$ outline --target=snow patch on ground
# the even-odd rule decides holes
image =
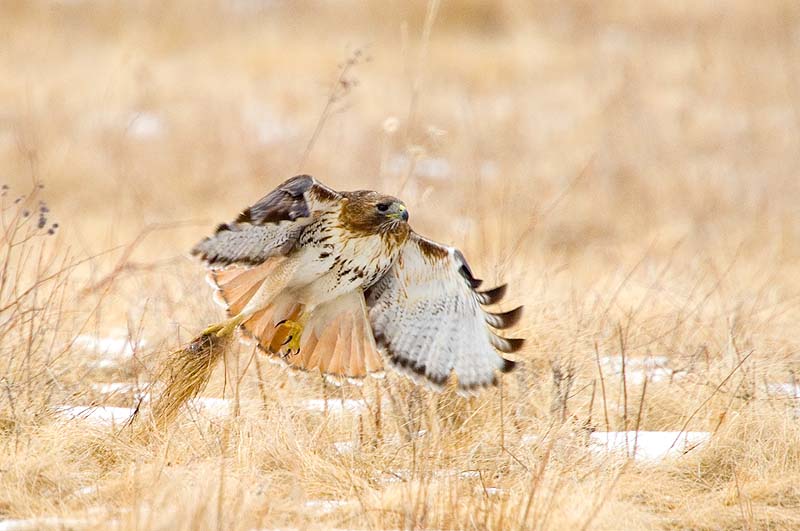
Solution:
[[[51,529],[61,531],[75,529],[83,529],[88,527],[97,526],[102,520],[108,527],[111,522],[117,522],[114,520],[109,520],[107,508],[101,507],[90,507],[81,513],[85,516],[81,518],[74,517],[54,516],[43,516],[21,519],[10,519],[0,520],[0,531],[38,531],[47,529]]]
[[[327,411],[330,413],[341,413],[345,412],[356,413],[360,413],[367,410],[367,406],[364,400],[354,399],[329,399],[327,402]],[[301,407],[309,411],[324,412],[326,409],[326,400],[322,399],[308,399],[301,402]]]
[[[341,454],[350,454],[356,451],[358,444],[354,441],[339,441],[333,443],[333,446],[336,451]]]
[[[188,402],[188,406],[200,414],[210,417],[223,417],[231,415],[233,411],[234,405],[231,399],[227,399],[210,397],[196,397]]]
[[[127,422],[132,417],[135,408],[98,405],[79,405],[67,404],[55,406],[54,410],[59,418],[70,420],[83,420],[93,424],[110,426]],[[188,401],[186,406],[190,413],[209,419],[225,417],[233,414],[235,406],[233,399],[210,397],[197,397]],[[92,384],[92,388],[98,393],[108,395],[130,395],[144,403],[148,403],[151,395],[146,390],[148,385],[120,382]],[[327,404],[327,411],[331,414],[362,413],[368,409],[364,400],[350,399],[328,399]],[[326,410],[325,399],[308,399],[294,405],[307,411],[322,413]],[[339,453],[350,453],[354,451],[357,443],[349,441],[333,443]],[[240,408],[259,407],[261,402],[254,400],[244,400],[239,403]],[[426,434],[424,430],[417,433],[418,437]]]
[[[57,530],[80,528],[86,527],[89,523],[86,519],[65,518],[50,516],[52,517],[45,517],[25,519],[12,519],[0,521],[0,531],[33,531],[45,529],[59,529]]]
[[[126,130],[127,134],[135,138],[142,139],[149,139],[161,137],[165,133],[166,129],[164,120],[158,115],[154,113],[145,111],[132,113],[128,120]]]
[[[129,420],[134,415],[134,408],[105,406],[79,406],[61,405],[54,408],[58,416],[66,420],[83,420],[96,425],[116,425],[123,424]]]
[[[786,396],[791,398],[800,399],[800,383],[771,383],[767,385],[767,391],[770,396]]]
[[[136,408],[107,406],[71,405],[59,405],[54,408],[57,416],[65,420],[82,420],[98,426],[112,426],[124,424],[131,419]],[[225,399],[206,397],[199,397],[189,401],[187,405],[195,414],[208,419],[223,417],[230,415],[233,409],[233,405],[231,399]]]
[[[319,512],[325,514],[333,512],[337,509],[349,504],[350,502],[343,500],[334,500],[323,499],[319,500],[309,500],[304,503],[305,508],[315,509]]]
[[[126,333],[124,334],[103,337],[86,334],[78,335],[72,342],[71,346],[73,349],[80,350],[88,354],[92,355],[95,359],[92,365],[98,368],[114,368],[128,361],[133,357],[134,353],[145,347],[148,343],[142,339],[136,341],[129,337]]]
[[[642,384],[646,379],[652,383],[668,381],[677,377],[675,371],[668,367],[670,359],[665,356],[652,356],[650,357],[627,357],[625,360],[625,374],[626,382],[630,384]],[[614,375],[622,376],[622,356],[605,356],[600,358],[600,363],[604,373]]]
[[[625,432],[595,432],[590,435],[590,449],[594,452],[600,454],[618,454],[624,456],[631,456],[635,459],[645,461],[658,461],[672,457],[678,457],[710,440],[711,434],[706,432],[650,431],[629,431]]]

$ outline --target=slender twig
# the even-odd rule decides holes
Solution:
[[[635,459],[638,445],[638,436],[642,419],[643,409],[646,394],[648,379],[645,373],[640,399],[636,422],[633,448],[632,457]]]
[[[610,427],[607,404],[606,391],[603,372],[600,360],[597,342],[595,341],[594,345],[595,357],[599,375],[600,380],[603,403],[604,421],[605,419],[606,432],[610,432]]]
[[[623,333],[622,326],[618,324],[618,331],[622,362],[621,379],[622,383],[623,397],[623,431],[625,435],[626,453],[629,457],[628,452],[628,412],[627,387],[626,370],[626,363],[625,340]]]
[[[298,171],[302,171],[314,146],[316,143],[324,127],[327,120],[332,113],[334,105],[338,102],[342,100],[357,83],[355,80],[351,80],[347,77],[351,70],[362,61],[366,60],[362,48],[356,48],[351,54],[345,62],[341,64],[337,78],[331,85],[325,105],[316,123],[315,128],[298,163]]]
[[[748,354],[744,356],[741,360],[729,373],[715,388],[712,392],[690,415],[685,421],[669,449],[671,449],[676,445],[679,440],[681,435],[686,429],[691,421],[697,414],[719,391],[723,385],[725,385],[737,371],[750,357],[755,352],[751,350]]]

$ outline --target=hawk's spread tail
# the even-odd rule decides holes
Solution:
[[[317,369],[323,374],[338,378],[360,379],[371,373],[378,373],[383,370],[380,355],[377,351],[370,326],[367,319],[363,295],[357,291],[339,297],[316,308],[307,315],[305,307],[292,299],[290,293],[280,294],[241,323],[241,330],[246,339],[256,343],[260,350],[276,361],[280,361],[293,368],[310,371]],[[280,257],[270,260],[259,266],[252,268],[233,266],[226,269],[211,271],[209,279],[216,289],[215,298],[233,316],[239,314],[256,294],[268,291],[278,294],[283,287],[281,283],[281,263],[288,259]],[[300,334],[299,351],[292,349],[293,334]]]
[[[242,331],[247,338],[256,342],[259,348],[273,360],[282,362],[292,368],[308,371],[318,369],[322,374],[339,379],[360,379],[369,374],[376,375],[383,370],[381,358],[376,348],[367,319],[362,294],[353,291],[318,307],[310,314],[306,313],[303,305],[295,303],[283,296],[242,323]],[[300,333],[299,351],[292,349],[291,333]],[[285,323],[299,324],[299,328],[288,328]]]
[[[263,284],[276,264],[277,260],[270,260],[257,267],[249,268],[234,266],[226,269],[212,270],[208,273],[208,281],[215,288],[214,299],[219,305],[225,308],[231,317],[241,312]]]

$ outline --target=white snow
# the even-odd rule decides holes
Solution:
[[[52,516],[42,516],[23,519],[10,519],[0,520],[0,531],[38,531],[46,529],[60,530],[75,529],[80,529],[97,524],[99,520],[103,519],[107,526],[112,520],[108,520],[108,513],[107,508],[99,507],[90,507],[83,512],[84,518]]]
[[[91,495],[96,493],[97,491],[97,487],[95,486],[87,486],[79,489],[74,492],[74,495],[83,496]]]
[[[65,518],[51,516],[47,517],[24,519],[10,519],[0,521],[0,531],[36,531],[49,528],[56,529],[69,529],[85,527],[89,523],[87,520],[74,518]]]
[[[58,415],[67,420],[73,420],[80,419],[98,425],[111,425],[122,424],[126,422],[132,417],[135,410],[133,408],[104,406],[79,406],[61,405],[54,408]]]
[[[128,120],[126,130],[129,135],[136,138],[145,139],[154,138],[162,136],[166,128],[163,119],[155,113],[149,112],[137,112],[132,114]]]
[[[800,399],[800,383],[771,383],[767,385],[767,391],[769,395],[774,396],[778,395],[787,396],[791,398]]]
[[[232,401],[228,399],[209,397],[196,397],[187,403],[196,411],[207,416],[222,417],[230,415],[233,409]]]
[[[127,335],[122,334],[104,337],[85,334],[76,336],[71,345],[72,349],[78,349],[94,356],[97,358],[93,365],[99,368],[113,368],[131,359],[134,353],[147,345],[145,340],[134,341]]]
[[[348,505],[349,501],[339,500],[330,500],[324,499],[322,500],[309,500],[304,503],[304,507],[311,509],[317,509],[323,514],[332,512],[341,507]]]
[[[625,372],[626,382],[630,384],[642,384],[646,378],[650,382],[657,382],[668,381],[671,377],[675,377],[673,370],[668,367],[669,359],[665,356],[652,356],[650,357],[627,357],[625,361]],[[600,363],[605,373],[622,376],[622,356],[605,356],[600,359]]]
[[[341,454],[346,454],[353,453],[358,445],[353,441],[338,441],[333,443],[333,446],[336,451]]]
[[[706,442],[710,439],[710,432],[649,431],[629,432],[595,432],[590,435],[590,449],[595,452],[601,454],[611,453],[634,457],[634,459],[645,461],[657,461],[671,457],[677,457]]]
[[[364,400],[350,399],[329,399],[327,402],[327,411],[331,413],[341,413],[346,412],[355,413],[359,413],[368,409]],[[302,408],[310,411],[323,412],[326,410],[326,401],[323,399],[309,399],[302,402]]]
[[[78,405],[59,405],[54,408],[58,416],[66,420],[82,420],[98,426],[110,426],[122,424],[130,420],[136,409],[125,407]],[[204,397],[199,397],[189,401],[188,405],[194,412],[203,417],[208,418],[224,417],[230,414],[232,407],[229,399],[224,399]]]

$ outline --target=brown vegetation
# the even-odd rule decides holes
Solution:
[[[800,431],[796,376],[800,364],[800,10],[795,1],[711,3],[588,1],[301,2],[227,1],[135,2],[12,0],[0,4],[0,185],[0,301],[0,519],[33,519],[17,528],[132,529],[797,529],[800,525]],[[337,189],[373,188],[403,197],[418,232],[461,248],[485,283],[511,282],[509,306],[525,304],[521,333],[531,339],[500,388],[468,400],[415,388],[398,375],[341,388],[267,364],[248,347],[234,347],[201,394],[229,401],[192,400],[168,426],[137,439],[118,415],[104,423],[66,406],[135,407],[173,351],[219,317],[200,265],[185,257],[194,242],[287,177],[301,171],[318,176]],[[708,431],[708,441],[690,444],[677,435],[671,458],[648,460],[598,449],[597,431]]]

